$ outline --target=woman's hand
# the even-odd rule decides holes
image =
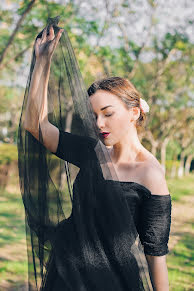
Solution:
[[[53,26],[50,26],[49,33],[49,35],[47,35],[47,27],[43,30],[42,37],[37,39],[35,43],[35,51],[36,59],[40,62],[44,61],[44,62],[48,63],[47,62],[51,61],[52,56],[57,45],[62,34],[63,30],[64,29],[60,29],[56,35],[55,37]]]

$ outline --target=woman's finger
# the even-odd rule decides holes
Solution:
[[[60,29],[57,34],[54,40],[54,49],[56,47],[61,36],[64,30],[65,29]]]
[[[37,38],[35,44],[35,49],[37,49],[41,42],[41,38]]]
[[[51,26],[50,25],[49,32],[48,40],[53,40],[55,36],[53,27]]]
[[[43,31],[42,35],[41,42],[45,42],[46,41],[47,33],[47,27],[49,26],[46,26]]]

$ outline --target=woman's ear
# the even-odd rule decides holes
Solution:
[[[132,108],[132,112],[133,118],[132,116],[132,121],[134,121],[138,120],[138,119],[140,115],[140,108],[138,107],[134,107]]]

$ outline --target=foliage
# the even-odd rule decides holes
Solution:
[[[16,145],[12,144],[8,144],[4,143],[5,144],[0,144],[0,164],[9,164],[13,162],[13,161],[17,161],[18,156],[17,155],[17,150]]]
[[[189,130],[193,128],[193,121],[188,118],[193,115],[193,92],[194,88],[193,77],[194,45],[188,35],[188,29],[192,24],[192,19],[187,18],[183,26],[176,25],[172,28],[167,28],[163,35],[156,33],[160,19],[153,16],[155,9],[160,6],[154,1],[147,1],[150,11],[150,25],[148,19],[141,31],[142,42],[139,38],[133,39],[133,34],[137,29],[138,22],[136,20],[141,18],[140,2],[129,3],[125,2],[115,5],[108,2],[104,9],[107,9],[105,19],[99,14],[100,6],[96,6],[91,3],[84,3],[87,7],[85,14],[81,1],[50,1],[42,0],[36,2],[24,19],[19,28],[2,63],[2,67],[0,72],[2,81],[0,85],[0,113],[11,112],[10,120],[0,120],[0,140],[12,142],[16,142],[18,126],[24,91],[20,81],[18,85],[14,83],[19,80],[17,71],[29,66],[29,62],[35,37],[45,25],[48,17],[61,16],[60,26],[65,28],[68,33],[78,61],[83,78],[87,87],[98,78],[113,75],[129,78],[137,88],[150,107],[150,112],[147,116],[147,130],[153,133],[153,139],[148,139],[152,148],[153,142],[157,142],[157,152],[156,156],[160,158],[160,150],[168,137],[166,160],[177,160],[183,148],[186,156],[192,152],[192,135],[187,145],[183,145],[183,140]],[[22,16],[29,4],[27,0],[19,2],[10,0],[15,10],[5,8],[0,11],[1,28],[0,41],[0,55],[9,40],[17,19]],[[118,41],[116,47],[104,40],[111,36],[112,41]],[[5,127],[9,130],[6,139],[2,131]],[[147,58],[147,54],[152,57]],[[25,80],[22,85],[26,84]]]

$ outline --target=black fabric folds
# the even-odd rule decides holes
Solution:
[[[150,278],[144,250],[149,254],[162,255],[168,252],[167,245],[170,226],[170,214],[171,204],[170,195],[163,197],[153,197],[148,189],[137,183],[119,181],[110,159],[109,153],[106,147],[99,138],[98,131],[88,95],[67,32],[64,30],[52,59],[48,90],[48,121],[60,129],[58,149],[55,155],[44,147],[40,128],[40,142],[35,139],[32,134],[24,129],[24,122],[26,106],[33,68],[36,60],[34,50],[31,63],[30,72],[26,88],[18,131],[18,163],[20,182],[20,187],[26,215],[26,236],[28,256],[28,271],[29,291],[40,290],[65,291],[100,291],[153,290]],[[49,20],[48,24],[53,24],[55,33],[59,30],[57,18]],[[68,131],[67,121],[69,117],[69,112],[73,112],[72,128]],[[41,32],[37,37],[41,37]]]

